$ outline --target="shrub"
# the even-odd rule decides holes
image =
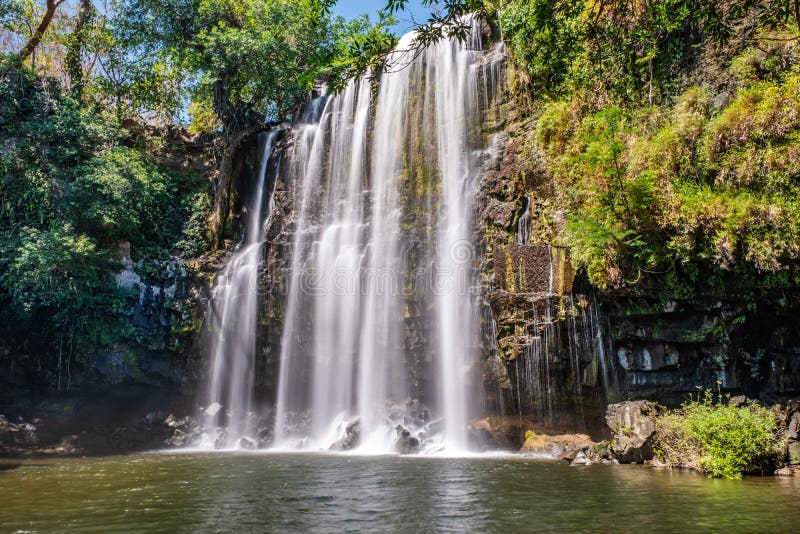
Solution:
[[[707,473],[711,476],[732,479],[740,479],[743,473],[759,471],[767,467],[778,451],[779,441],[776,431],[777,424],[774,415],[767,409],[753,402],[745,406],[724,405],[722,395],[716,397],[708,390],[685,403],[678,409],[659,419],[656,426],[656,456],[670,466],[691,468]]]

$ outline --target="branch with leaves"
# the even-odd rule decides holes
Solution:
[[[18,58],[20,62],[24,61],[33,53],[45,34],[50,25],[58,7],[63,4],[66,0],[46,0],[46,7],[40,23],[26,44],[18,54]]]

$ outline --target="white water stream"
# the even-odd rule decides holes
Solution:
[[[205,411],[205,426],[210,429],[227,428],[227,432],[218,436],[208,436],[208,441],[220,447],[233,447],[238,438],[251,432],[247,425],[252,408],[252,396],[256,342],[258,291],[258,274],[265,223],[271,217],[272,195],[265,201],[266,180],[268,161],[276,140],[277,130],[266,135],[257,182],[247,209],[247,223],[245,236],[222,273],[218,275],[209,306],[207,330],[210,335],[211,378],[207,392],[208,405]],[[265,203],[268,210],[264,215]]]
[[[467,428],[478,390],[473,376],[479,364],[475,253],[472,246],[474,196],[477,184],[475,162],[479,147],[471,137],[480,126],[480,83],[495,87],[495,80],[488,80],[479,60],[485,55],[477,22],[467,42],[443,41],[417,54],[412,48],[414,33],[404,36],[387,61],[389,68],[374,82],[368,75],[350,83],[341,94],[327,98],[319,121],[298,125],[291,172],[301,187],[281,355],[275,429],[276,447],[285,448],[326,449],[347,439],[349,429],[357,428],[358,439],[343,446],[367,453],[391,452],[399,425],[408,430],[430,451],[467,450]],[[422,308],[428,335],[421,350],[427,357],[415,363],[407,326],[412,310]],[[427,369],[427,382],[414,375],[413,367]],[[378,83],[377,97],[372,93],[373,83]]]

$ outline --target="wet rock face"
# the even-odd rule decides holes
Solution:
[[[585,375],[588,361],[580,362],[581,370],[551,362],[548,372],[554,384],[581,384],[570,388],[574,396],[593,394],[596,400],[611,400],[625,394],[630,398],[651,398],[676,405],[698,386],[715,389],[719,380],[723,389],[753,396],[786,398],[800,391],[800,327],[800,305],[777,304],[774,293],[742,298],[742,293],[759,294],[744,288],[734,288],[720,296],[697,290],[695,298],[665,297],[662,289],[641,287],[634,296],[623,291],[611,294],[591,288],[582,273],[573,273],[567,253],[570,246],[565,214],[558,207],[558,191],[553,190],[547,157],[536,143],[537,117],[509,92],[500,103],[498,115],[503,118],[486,159],[475,212],[483,227],[482,239],[486,253],[481,268],[482,294],[495,316],[496,350],[484,364],[484,381],[488,394],[504,400],[497,407],[516,406],[514,400],[528,397],[528,390],[542,390],[525,382],[536,360],[525,356],[542,328],[531,324],[533,316],[540,316],[542,294],[553,293],[553,298],[582,293],[592,296],[600,311],[599,322],[606,328],[608,372],[612,396],[598,397],[594,377]],[[551,314],[553,321],[565,325],[572,319],[564,314]],[[533,414],[535,407],[521,404],[522,415]],[[723,92],[716,96],[723,105],[731,96]],[[510,382],[504,381],[500,365],[504,365]],[[582,346],[577,352],[582,357],[586,352]],[[556,326],[555,332],[570,331]]]
[[[419,439],[413,436],[410,431],[401,425],[397,425],[396,429],[397,437],[394,446],[395,450],[400,454],[410,454],[419,452],[421,443]]]
[[[800,389],[800,337],[793,333],[798,331],[798,311],[780,310],[766,302],[744,302],[731,299],[660,300],[656,298],[629,298],[604,295],[601,299],[607,314],[613,346],[613,357],[620,370],[620,391],[635,392],[636,397],[656,398],[675,405],[688,393],[694,392],[697,387],[716,389],[719,381],[722,389],[773,399],[789,396]],[[749,307],[770,312],[757,313],[748,312]]]
[[[640,463],[653,459],[653,446],[656,418],[665,412],[665,407],[646,400],[638,400],[608,405],[606,413],[606,422],[614,435],[609,448],[621,463]]]
[[[34,424],[23,421],[12,422],[5,415],[0,415],[0,453],[16,449],[34,446],[38,443],[37,429]]]
[[[493,384],[503,390],[508,390],[512,389],[512,384],[508,375],[507,369],[502,359],[495,355],[489,357],[484,361],[483,368],[483,380],[484,384]]]
[[[780,454],[780,463],[784,464],[784,467],[792,467],[800,471],[800,402],[794,400],[784,404],[773,405],[770,410],[775,414],[783,440],[782,450]]]
[[[514,220],[515,213],[518,209],[516,203],[512,202],[503,202],[494,198],[490,198],[482,214],[483,218],[500,227],[506,228],[510,228]]]
[[[564,251],[547,245],[535,245],[519,244],[497,249],[493,257],[496,280],[502,290],[514,293],[521,293],[562,294],[571,292],[574,275]]]
[[[345,435],[330,447],[331,450],[351,450],[357,448],[360,442],[361,429],[360,420],[356,419],[356,420],[348,424],[345,430]]]

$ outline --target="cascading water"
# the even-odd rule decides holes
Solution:
[[[467,449],[467,427],[478,388],[473,378],[478,367],[479,325],[473,247],[473,199],[477,185],[476,164],[480,147],[480,111],[496,84],[496,69],[481,49],[480,22],[474,20],[468,42],[442,41],[417,54],[413,47],[414,33],[404,36],[387,61],[388,69],[377,79],[367,75],[350,83],[340,94],[315,101],[311,108],[323,107],[318,118],[308,114],[293,131],[294,146],[285,167],[289,181],[297,187],[291,268],[282,341],[274,436],[277,448],[356,448],[367,453],[391,451],[399,434],[413,447],[419,437],[424,448],[453,451]]]
[[[209,307],[207,331],[210,335],[211,377],[207,391],[206,428],[215,432],[218,428],[226,428],[217,435],[207,435],[208,444],[224,448],[236,446],[238,440],[253,430],[248,427],[248,420],[251,410],[256,340],[258,294],[257,285],[257,275],[264,235],[265,220],[269,222],[271,210],[271,196],[265,203],[266,178],[269,158],[275,143],[277,129],[266,135],[258,177],[247,211],[247,223],[244,238],[215,283]],[[267,208],[266,218],[263,213],[265,204]]]
[[[518,220],[516,238],[516,244],[521,245],[527,245],[530,239],[531,229],[530,200],[529,196],[524,194],[524,209]],[[552,273],[552,266],[551,271]]]
[[[531,337],[519,357],[514,361],[513,372],[515,382],[517,411],[534,415],[535,419],[546,427],[567,416],[574,419],[573,423],[581,427],[583,389],[587,388],[604,401],[612,401],[617,388],[613,361],[606,359],[609,340],[605,334],[606,328],[602,323],[598,305],[595,299],[585,295],[549,295],[535,300],[532,312],[532,328],[537,334]]]

